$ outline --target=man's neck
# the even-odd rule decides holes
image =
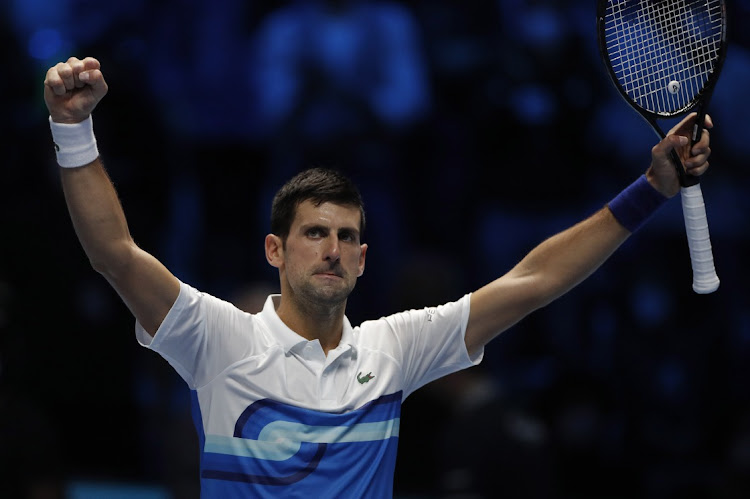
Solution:
[[[279,318],[293,331],[309,341],[318,339],[325,354],[339,345],[343,331],[343,323],[346,302],[336,307],[307,306],[282,293],[281,299],[276,312]]]

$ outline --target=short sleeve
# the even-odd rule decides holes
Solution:
[[[208,294],[201,292],[181,281],[178,297],[154,336],[148,335],[140,323],[136,322],[136,338],[141,345],[158,353],[167,360],[192,389],[197,389],[206,384],[230,365],[251,354],[253,349],[254,328],[254,318],[231,304]]]
[[[459,300],[436,307],[430,307],[419,310],[412,310],[393,315],[386,318],[398,344],[397,352],[404,376],[404,397],[424,385],[445,375],[479,364],[483,357],[483,349],[471,357],[467,351],[464,338],[470,311],[470,295],[467,294]]]

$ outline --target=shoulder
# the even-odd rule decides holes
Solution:
[[[180,294],[175,304],[174,309],[175,321],[183,323],[183,327],[195,327],[206,330],[205,332],[213,337],[242,342],[264,343],[267,338],[264,333],[267,329],[264,322],[258,319],[262,313],[254,314],[248,313],[226,299],[221,298],[182,282]]]
[[[389,336],[396,335],[406,331],[411,331],[451,324],[464,323],[468,320],[471,294],[466,294],[457,300],[440,305],[408,310],[396,313],[373,320],[365,321],[355,329],[355,337],[361,338],[362,341],[375,340],[381,341]]]

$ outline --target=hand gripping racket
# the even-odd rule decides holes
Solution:
[[[706,109],[726,54],[726,13],[724,0],[598,0],[597,10],[599,47],[610,77],[622,96],[651,126],[662,140],[665,136],[656,120],[679,116],[696,108],[698,115],[693,129],[691,145],[701,137]],[[682,205],[693,272],[693,290],[701,294],[711,293],[719,287],[719,280],[715,270],[704,202],[698,177],[686,174],[678,154],[673,150],[671,155],[680,180]]]

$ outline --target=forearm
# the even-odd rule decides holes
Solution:
[[[87,166],[76,168],[61,168],[61,179],[67,205],[73,225],[80,242],[92,265],[98,272],[108,275],[113,275],[126,266],[134,246],[122,207],[114,187],[99,158]]]
[[[568,229],[549,238],[537,246],[506,274],[474,292],[471,298],[471,310],[465,338],[466,345],[470,354],[474,354],[494,337],[512,326],[532,312],[548,304],[574,287],[590,275],[626,240],[630,233],[615,218],[606,206],[590,217]]]
[[[538,297],[543,306],[571,289],[596,270],[622,243],[631,234],[648,221],[653,214],[669,199],[654,187],[644,174],[620,193],[604,208],[587,219],[571,228],[552,237],[535,248],[510,274],[518,273],[523,276],[538,277],[541,292]]]
[[[599,268],[627,238],[631,234],[615,218],[606,206],[590,217],[568,229],[549,238],[536,247],[509,273],[509,277],[517,279],[528,279],[532,281],[532,296],[535,301],[534,308],[543,306],[569,291]]]

